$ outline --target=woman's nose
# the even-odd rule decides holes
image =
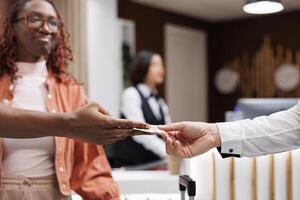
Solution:
[[[43,32],[44,33],[51,33],[51,31],[47,22],[45,21],[44,21],[41,26],[39,30]]]

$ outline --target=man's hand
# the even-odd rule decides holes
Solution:
[[[212,148],[220,146],[221,142],[219,132],[216,124],[212,124],[199,122],[180,122],[162,126],[158,127],[168,133],[163,137],[166,142],[166,150],[168,154],[172,154],[180,157],[189,158],[202,154],[206,152]]]
[[[116,141],[124,139],[129,136],[139,134],[141,133],[131,130],[134,128],[147,128],[148,126],[147,124],[140,122],[130,121],[132,120],[115,119],[109,116],[109,113],[97,103],[90,103],[85,106],[72,113],[66,113],[66,117],[69,130],[66,137],[74,137],[79,139],[85,142],[99,144],[107,144],[116,142]]]

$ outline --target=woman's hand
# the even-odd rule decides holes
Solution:
[[[98,104],[92,102],[72,113],[65,113],[65,119],[67,120],[68,128],[68,132],[66,137],[74,137],[79,139],[85,142],[99,144],[106,144],[113,143],[119,140],[124,139],[129,136],[139,134],[141,134],[131,129],[136,128],[148,128],[148,125],[144,123],[129,120],[117,119],[110,117],[108,112],[102,107]]]

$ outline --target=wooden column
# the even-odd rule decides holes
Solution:
[[[210,165],[210,177],[211,183],[210,188],[211,200],[216,200],[216,165],[214,152],[212,152],[209,159]]]
[[[253,158],[252,161],[252,198],[253,200],[257,200],[257,171],[256,162],[256,158]]]
[[[234,162],[235,164],[234,160],[235,162],[234,158],[230,158],[230,200],[235,200],[235,165]]]
[[[292,171],[292,152],[288,152],[286,163],[286,173],[287,195],[287,200],[291,200],[293,199],[292,196],[292,186],[293,188],[292,181],[293,174]]]
[[[275,193],[274,188],[275,190],[274,186],[275,188],[275,176],[274,161],[274,155],[271,155],[270,158],[270,169],[269,171],[270,175],[269,184],[270,190],[269,188],[270,196],[270,200],[275,200]]]

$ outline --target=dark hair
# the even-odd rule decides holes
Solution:
[[[141,51],[136,57],[133,62],[131,70],[130,77],[132,84],[135,86],[140,83],[142,83],[144,82],[148,72],[149,68],[149,67],[151,64],[151,60],[154,55],[157,55],[157,53],[149,51]]]
[[[17,67],[15,63],[17,58],[16,51],[17,50],[15,37],[13,25],[17,18],[20,12],[27,2],[33,1],[31,0],[19,0],[12,8],[3,24],[3,32],[0,38],[0,76],[7,74],[13,79],[17,78],[16,77]],[[70,37],[68,33],[64,30],[64,25],[56,7],[51,0],[42,0],[51,4],[55,10],[60,21],[60,28],[58,41],[56,46],[54,50],[50,54],[47,60],[47,68],[50,69],[58,81],[67,81],[73,79],[67,72],[67,66],[73,59],[72,51],[69,44]]]

